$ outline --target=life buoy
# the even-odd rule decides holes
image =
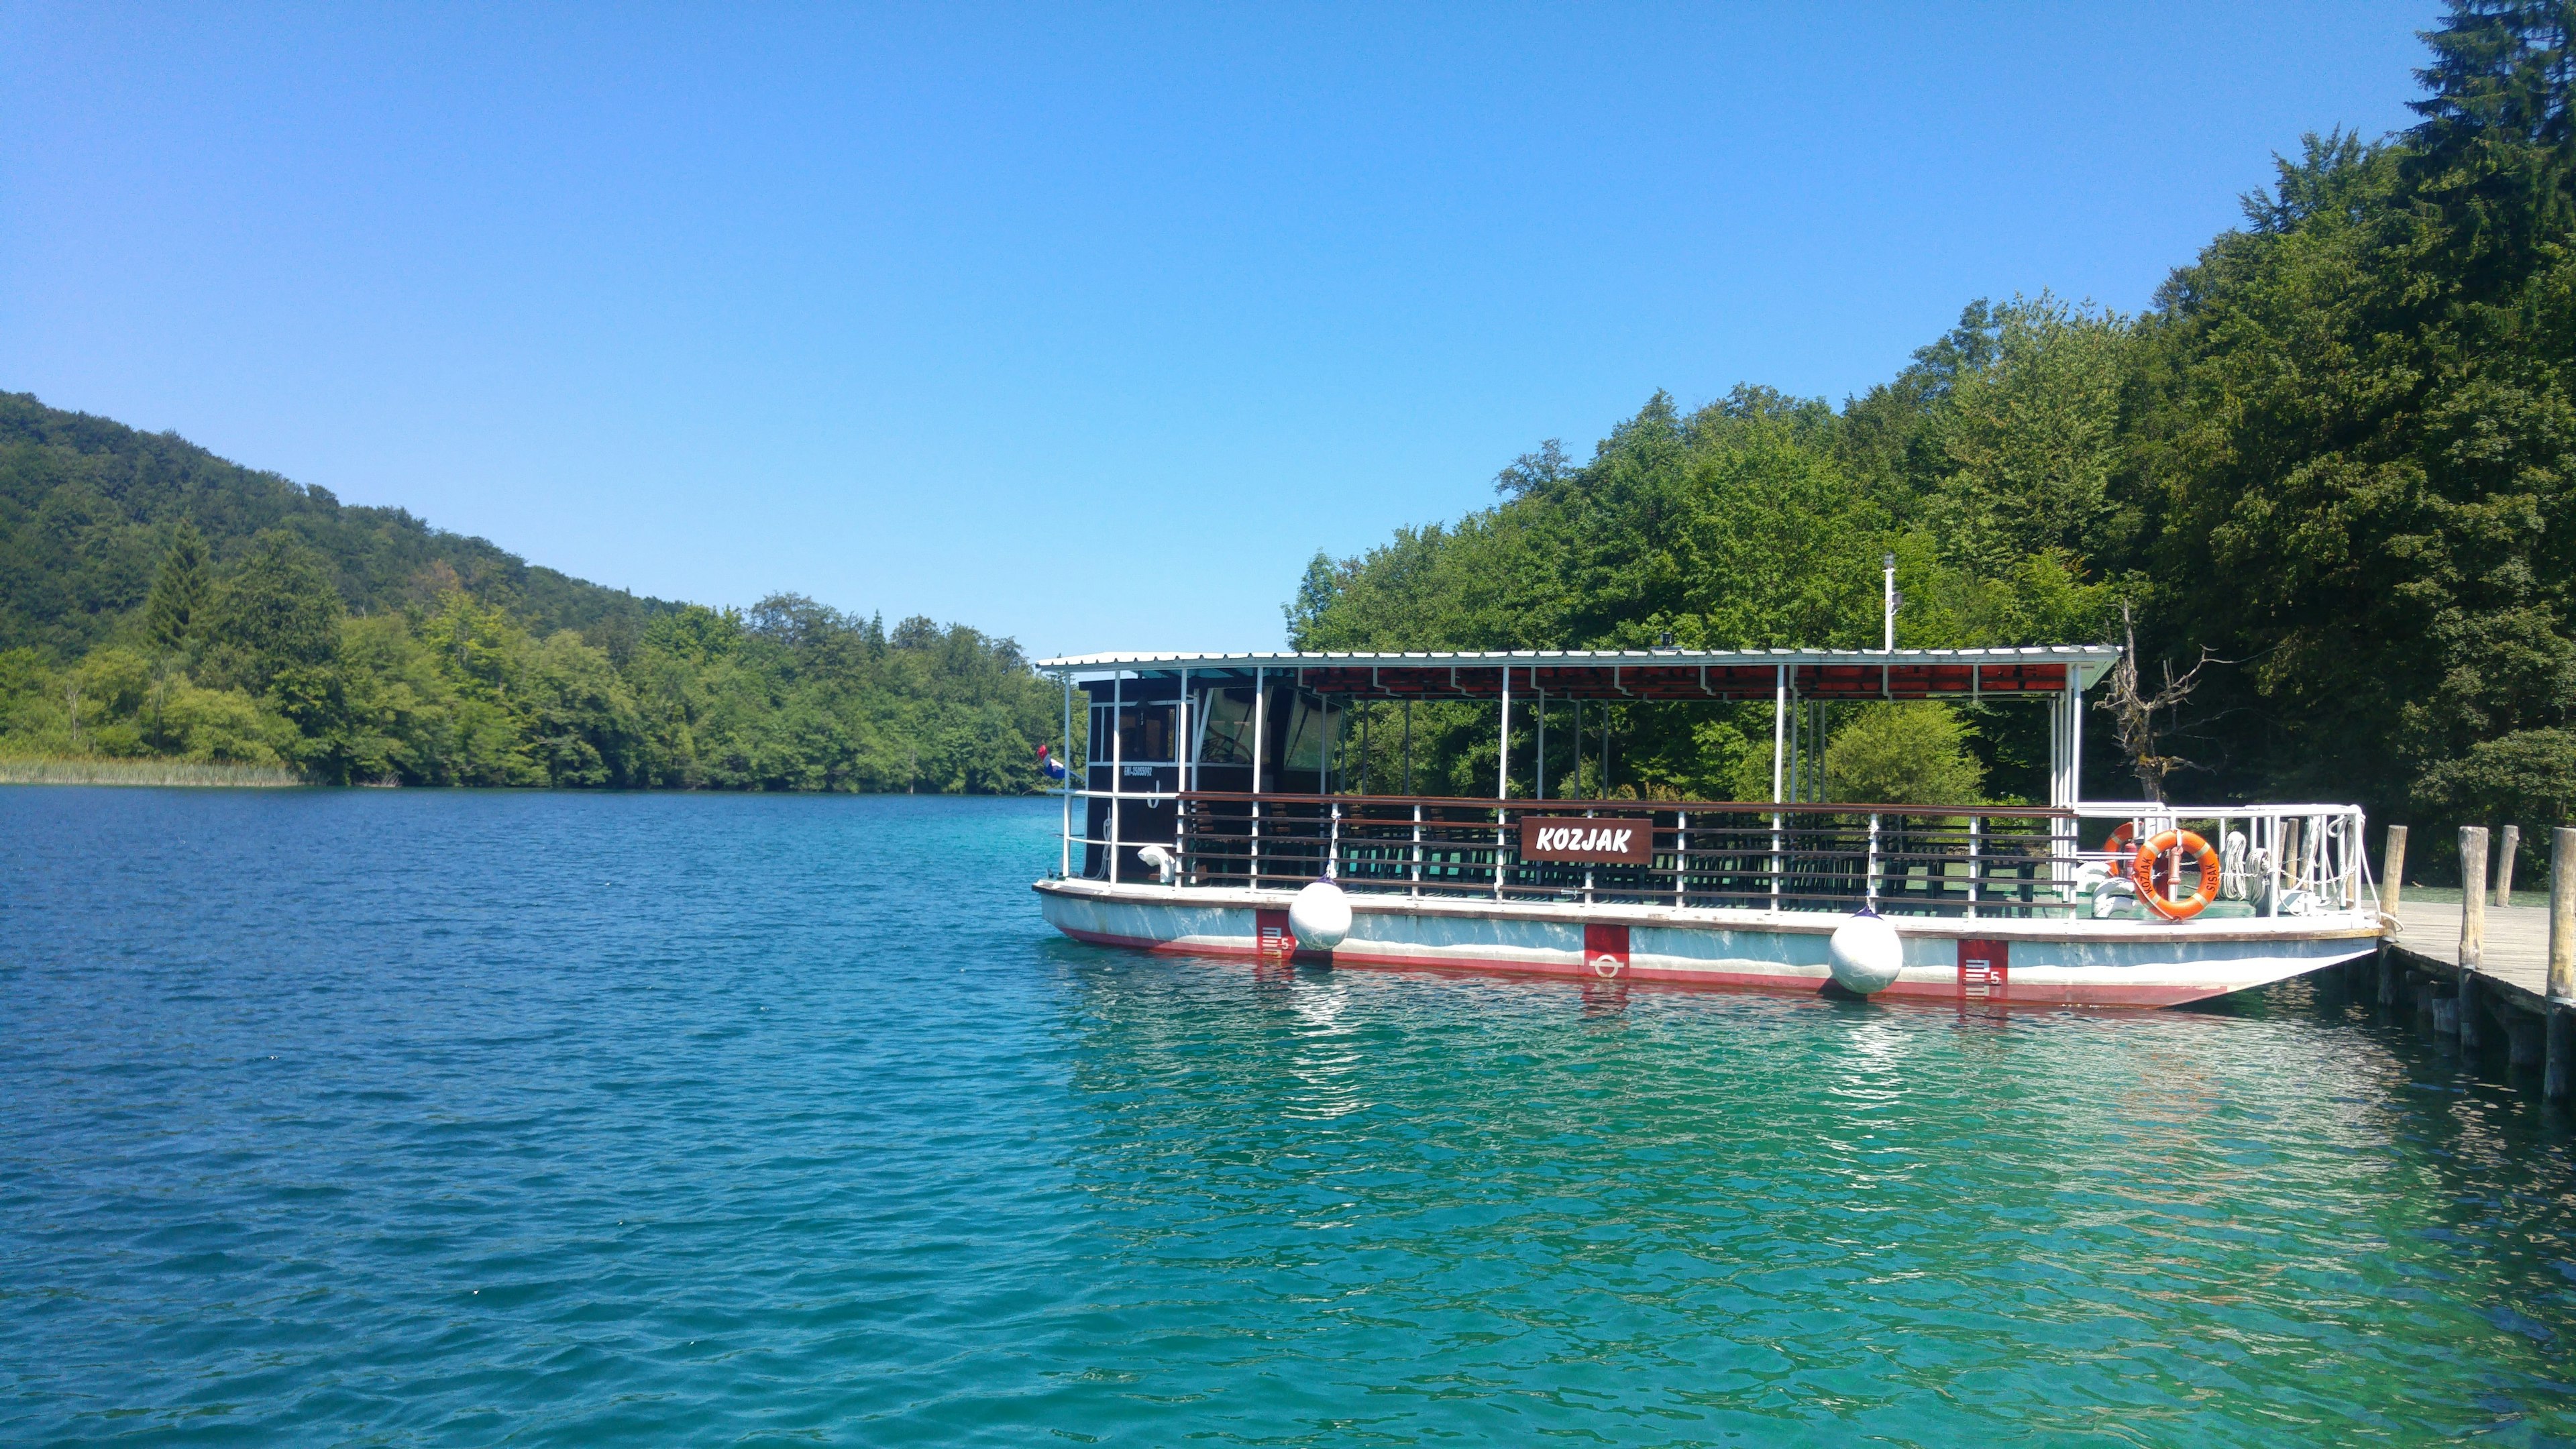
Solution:
[[[2132,854],[2135,832],[2135,822],[2123,821],[2117,826],[2106,840],[2103,851],[2115,857]],[[2174,874],[2173,866],[2159,855],[2155,885],[2159,893],[2169,892]]]
[[[2188,830],[2166,830],[2139,846],[2130,872],[2141,899],[2166,919],[2181,920],[2197,915],[2215,899],[2219,891],[2222,872],[2218,853],[2202,837]],[[2157,879],[2159,864],[2166,851],[2179,847],[2197,855],[2200,879],[2194,894],[2186,900],[2172,900]]]

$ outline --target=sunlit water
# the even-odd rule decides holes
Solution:
[[[2477,1434],[2519,1444],[2576,1434],[2563,1335],[2576,1323],[2569,1137],[2520,1087],[2467,1074],[2401,1027],[2295,989],[2214,1013],[2012,1015],[1139,957],[1070,944],[1043,930],[1026,883],[1054,858],[1042,802],[377,792],[170,792],[11,788],[0,809],[0,1438],[11,1442],[1132,1444],[2341,1442]]]

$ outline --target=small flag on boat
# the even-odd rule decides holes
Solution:
[[[1069,772],[1067,765],[1052,756],[1050,746],[1042,744],[1038,747],[1038,760],[1043,772],[1049,779],[1061,781],[1068,778]]]

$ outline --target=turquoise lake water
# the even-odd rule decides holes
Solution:
[[[1070,944],[1043,929],[1026,883],[1054,860],[1045,802],[406,792],[17,789],[0,787],[0,1432],[7,1443],[1760,1444],[2562,1442],[2575,1433],[2576,1205],[2566,1122],[2366,1012],[2294,987],[2211,1012],[1993,1015],[1791,999],[1148,958]]]

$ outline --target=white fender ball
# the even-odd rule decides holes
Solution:
[[[1319,879],[1306,885],[1295,898],[1289,910],[1289,923],[1300,945],[1313,950],[1330,951],[1348,936],[1354,916],[1347,895],[1330,880]]]
[[[1831,978],[1846,990],[1865,997],[1884,989],[1897,980],[1903,959],[1902,944],[1893,925],[1873,913],[1863,912],[1844,921],[1833,931],[1829,944]]]

